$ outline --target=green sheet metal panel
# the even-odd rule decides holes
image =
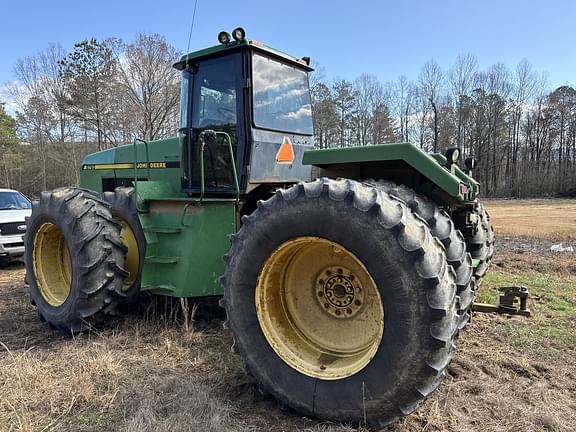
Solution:
[[[142,290],[158,294],[179,297],[192,297],[222,294],[222,288],[218,281],[219,276],[224,272],[223,256],[230,248],[229,236],[235,232],[235,202],[201,202],[160,200],[148,202],[148,212],[139,215],[146,236],[147,248],[141,283]]]
[[[147,180],[167,183],[174,191],[181,190],[181,180],[183,176],[183,166],[181,161],[183,137],[173,137],[173,138],[125,145],[86,156],[82,162],[81,177],[81,186],[102,193],[102,178],[116,179],[116,184],[130,184],[136,177],[140,180]]]
[[[440,165],[432,156],[410,143],[392,143],[386,144],[338,149],[311,150],[304,153],[303,164],[319,166],[319,167],[342,164],[351,164],[367,162],[402,160],[450,195],[462,199],[460,192],[460,179]]]
[[[115,176],[113,166],[115,162],[115,149],[111,149],[104,151],[91,154],[86,156],[82,162],[80,173],[80,186],[87,189],[102,193],[102,178],[114,178]]]

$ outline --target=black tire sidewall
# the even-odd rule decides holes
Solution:
[[[142,274],[146,252],[146,244],[147,244],[137,211],[133,188],[127,187],[119,187],[113,192],[104,192],[103,199],[110,204],[110,212],[114,218],[121,219],[128,225],[134,234],[138,246],[139,262],[138,274],[133,284],[124,292],[127,296],[126,301],[131,303],[139,294]]]
[[[33,253],[36,236],[30,233],[36,233],[43,224],[48,223],[55,225],[61,232],[69,249],[72,267],[72,271],[70,291],[69,295],[63,303],[58,306],[54,306],[47,302],[39,287],[35,277],[27,276],[30,292],[30,296],[37,306],[46,320],[54,325],[63,324],[75,319],[78,299],[81,293],[80,293],[77,269],[80,267],[78,246],[74,239],[74,235],[72,231],[72,224],[68,224],[64,222],[64,218],[55,218],[51,215],[46,213],[44,208],[39,208],[34,217],[29,219],[27,225],[27,233],[26,237],[25,252],[27,271],[28,275],[36,274],[32,271],[33,263]]]
[[[236,287],[236,292],[230,292],[228,300],[234,304],[229,308],[240,312],[229,318],[246,359],[247,366],[260,382],[280,400],[302,412],[328,419],[342,421],[356,420],[365,408],[368,416],[394,418],[401,415],[397,404],[414,398],[414,388],[419,385],[426,366],[423,361],[429,350],[427,344],[430,334],[431,311],[428,305],[425,281],[417,276],[413,258],[400,246],[394,229],[384,230],[373,214],[361,211],[343,202],[337,202],[323,195],[312,203],[302,195],[288,203],[280,200],[273,213],[266,211],[247,229],[246,236],[250,240],[241,245],[242,253],[233,257],[226,278],[231,278],[231,285]],[[375,356],[367,366],[352,376],[334,381],[320,380],[301,374],[281,360],[270,346],[260,328],[254,300],[256,283],[260,269],[274,250],[284,242],[302,236],[316,236],[338,243],[354,254],[365,266],[377,284],[384,305],[385,319],[384,336]],[[363,404],[365,399],[379,401],[367,407]]]

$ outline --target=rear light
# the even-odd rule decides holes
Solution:
[[[464,195],[468,194],[470,190],[469,186],[463,183],[460,183],[459,187],[459,191],[461,195]]]

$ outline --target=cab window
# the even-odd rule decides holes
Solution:
[[[254,53],[252,57],[253,81],[253,93],[252,91],[254,122],[256,127],[281,131],[311,135],[313,131],[310,96],[306,71],[259,54]]]
[[[240,71],[240,57],[236,55],[229,55],[224,57],[204,61],[197,64],[193,80],[192,103],[192,128],[198,132],[208,129],[226,133],[230,138],[235,159],[237,144],[237,123],[238,111],[237,96]],[[235,191],[235,183],[233,175],[232,162],[228,142],[223,134],[218,134],[216,141],[204,149],[204,182],[206,191]],[[201,167],[200,162],[201,152],[197,141],[193,143],[192,174],[192,185],[195,190],[200,188]]]

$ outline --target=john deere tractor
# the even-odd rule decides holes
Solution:
[[[493,249],[493,233],[488,215],[477,199],[479,185],[470,175],[475,161],[467,159],[463,169],[458,168],[459,149],[449,149],[445,155],[426,153],[410,143],[392,143],[362,147],[315,150],[308,78],[309,58],[295,58],[246,37],[240,27],[229,34],[221,31],[218,45],[188,54],[174,65],[182,74],[180,128],[177,137],[149,142],[142,140],[87,156],[82,163],[80,187],[68,187],[42,193],[29,218],[26,239],[26,269],[31,299],[43,321],[66,332],[80,332],[103,322],[141,292],[180,298],[220,296],[236,351],[262,389],[301,414],[328,420],[382,426],[410,412],[437,388],[454,353],[458,333],[468,322],[475,292],[489,264]]]

